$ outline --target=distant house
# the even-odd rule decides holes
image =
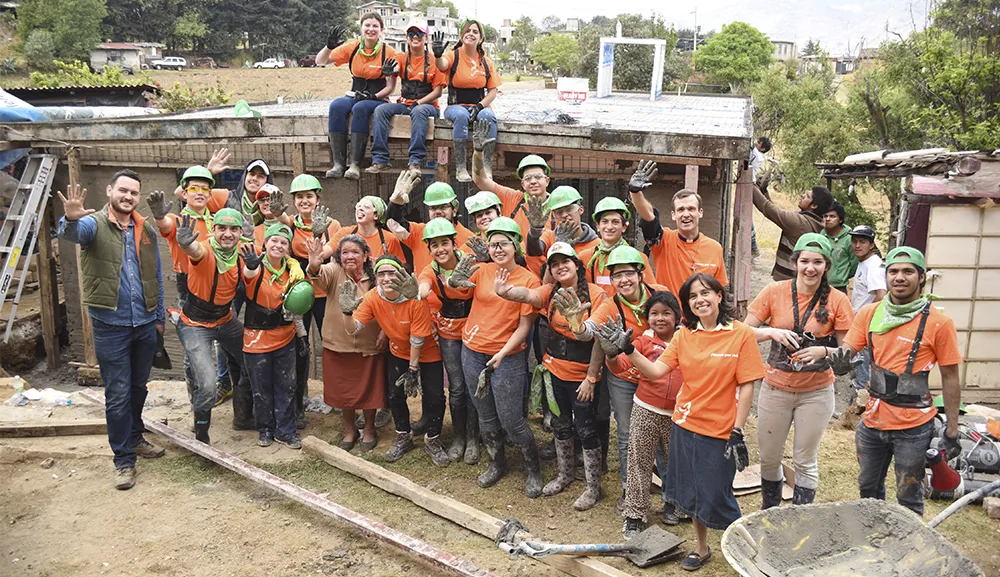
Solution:
[[[384,42],[397,50],[405,50],[407,45],[406,30],[415,23],[427,26],[431,33],[438,31],[444,32],[446,44],[451,44],[457,41],[460,23],[458,19],[449,17],[448,9],[444,7],[430,7],[425,15],[417,11],[400,11],[384,19],[385,27],[383,34]]]
[[[498,47],[502,50],[506,48],[512,39],[515,28],[510,19],[504,19],[501,27],[499,27],[498,32],[499,37],[496,41]]]
[[[140,60],[144,68],[147,67],[150,62],[163,58],[163,49],[165,48],[165,44],[154,42],[135,42],[131,44],[141,49]]]
[[[579,18],[567,18],[565,24],[565,32],[572,33],[580,32],[579,31],[581,23]]]
[[[371,13],[378,14],[384,21],[388,18],[402,11],[398,4],[379,0],[373,0],[362,4],[357,7],[359,20],[364,14]]]
[[[851,74],[855,69],[857,62],[853,57],[845,56],[837,59],[835,70],[836,74],[841,75]]]
[[[773,59],[784,61],[795,58],[797,54],[796,43],[787,41],[771,40],[774,47]]]
[[[137,71],[141,69],[141,48],[131,43],[110,42],[97,45],[90,53],[90,65],[93,70],[100,73],[109,64],[116,64],[129,71]]]

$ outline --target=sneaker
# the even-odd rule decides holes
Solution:
[[[116,490],[127,490],[132,488],[135,484],[136,471],[134,467],[123,467],[116,470],[115,483]]]
[[[260,431],[258,438],[258,445],[262,447],[268,447],[274,442],[274,438],[273,433],[266,431]]]
[[[213,407],[217,407],[219,406],[232,397],[233,391],[232,381],[226,380],[217,382],[216,389],[216,399]]]
[[[276,441],[286,446],[291,449],[295,449],[296,450],[301,449],[301,442],[297,437],[293,437],[290,439],[275,438]]]
[[[413,448],[414,446],[409,432],[397,432],[396,440],[384,456],[387,462],[395,462],[402,458],[404,454]]]
[[[425,438],[425,449],[430,456],[435,465],[440,466],[448,466],[451,462],[451,458],[445,450],[440,441],[440,437],[436,437],[432,438]]]
[[[391,170],[392,166],[388,164],[376,163],[365,169],[365,173],[374,174],[385,172]]]
[[[675,526],[680,524],[681,520],[680,516],[678,515],[674,506],[670,504],[664,504],[664,508],[661,519],[663,524],[669,526]]]
[[[166,450],[162,447],[157,446],[143,439],[131,448],[140,456],[144,458],[150,459],[162,457]]]
[[[623,524],[622,533],[624,540],[630,540],[640,534],[644,528],[642,520],[633,518],[626,517]]]
[[[376,429],[382,428],[390,422],[392,418],[391,412],[388,408],[383,408],[378,410],[376,414],[375,419],[374,425]],[[363,422],[361,427],[358,428],[363,428]]]

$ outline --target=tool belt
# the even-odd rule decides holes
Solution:
[[[248,291],[244,321],[244,327],[248,329],[259,330],[268,330],[277,328],[281,326],[287,326],[292,324],[292,321],[286,320],[281,306],[275,309],[269,309],[262,306],[255,301],[263,281],[264,271],[258,273],[257,281],[254,287],[252,296]]]
[[[460,300],[445,298],[441,298],[442,305],[440,311],[440,315],[445,318],[454,319],[461,319],[468,318],[471,311],[472,299],[464,300]]]
[[[412,80],[405,80],[402,82],[401,97],[406,100],[419,100],[432,92],[433,88],[430,83],[428,83]]]
[[[455,104],[464,105],[473,105],[481,101],[486,96],[486,88],[456,88],[449,88],[449,105]]]
[[[547,339],[545,346],[546,354],[555,359],[563,360],[583,364],[589,364],[593,345],[593,341],[580,341],[568,338],[563,335],[553,332],[552,338]]]
[[[387,84],[386,78],[372,79],[367,79],[361,78],[354,76],[356,77],[352,77],[352,83],[351,90],[357,92],[366,91],[374,95],[385,88]]]
[[[222,304],[215,304],[214,301],[216,294],[220,275],[216,267],[209,297],[207,300],[201,298],[189,291],[182,308],[184,315],[193,321],[207,323],[218,321],[227,315],[231,310],[232,301]],[[239,259],[236,266],[242,266],[241,261]]]
[[[863,353],[871,368],[869,389],[871,396],[892,405],[907,408],[928,408],[933,404],[929,389],[929,371],[913,373],[913,369],[925,329],[931,306],[929,302],[922,312],[919,326],[915,336],[904,373],[898,374],[874,363],[874,350],[871,331],[867,333],[868,346]]]
[[[790,357],[790,351],[785,347],[777,343],[772,342],[767,362],[772,368],[787,372],[823,372],[830,368],[829,359],[823,359],[814,363],[805,363],[798,361],[792,361]],[[798,332],[800,344],[800,350],[813,346],[836,347],[837,343],[834,335],[818,338],[807,332]]]

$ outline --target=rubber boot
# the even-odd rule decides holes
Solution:
[[[796,505],[812,504],[815,498],[816,490],[795,485],[794,487],[792,503]]]
[[[347,170],[344,173],[344,178],[354,180],[359,180],[361,173],[361,164],[363,160],[365,151],[368,145],[368,135],[360,134],[352,134],[351,145],[350,163]]]
[[[195,413],[194,417],[195,427],[195,439],[206,444],[210,444],[209,433],[211,418],[211,411],[200,411]]]
[[[493,179],[493,175],[492,171],[493,167],[493,159],[496,149],[496,141],[494,139],[485,143],[483,147],[483,155],[484,171],[487,178],[491,180]]]
[[[593,507],[604,498],[604,492],[601,483],[602,478],[601,467],[601,448],[587,449],[583,450],[587,486],[586,490],[573,504],[574,509],[581,511],[587,510]]]
[[[474,465],[478,463],[480,459],[480,431],[479,427],[478,414],[474,408],[469,407],[466,418],[467,420],[467,430],[464,457],[464,462],[469,465]]]
[[[555,437],[547,443],[544,443],[539,449],[540,458],[547,461],[552,460],[557,458],[557,453]]]
[[[557,477],[545,485],[543,489],[543,495],[548,496],[556,495],[561,492],[574,481],[574,471],[574,440],[571,438],[563,440],[555,439],[555,448],[557,463]]]
[[[296,348],[297,352],[296,361],[296,387],[294,403],[296,414],[296,429],[300,430],[305,428],[307,424],[305,413],[305,400],[308,390],[308,381],[309,363],[311,359],[308,353],[304,356],[300,354],[299,347],[303,346],[308,347],[308,343],[304,342],[300,339],[296,339]]]
[[[761,510],[765,510],[771,508],[779,506],[783,497],[781,498],[783,481],[772,481],[761,479],[762,499],[762,503]]]
[[[491,463],[488,469],[478,477],[477,483],[480,488],[487,488],[494,485],[506,474],[507,470],[504,444],[502,432],[483,433],[483,441],[487,451],[491,458]]]
[[[346,160],[347,142],[347,133],[331,132],[328,134],[332,160],[332,168],[325,173],[326,178],[341,178],[344,174]]]
[[[453,140],[454,150],[454,158],[456,178],[459,182],[471,182],[472,179],[468,171],[468,167],[467,140]]]
[[[540,460],[536,443],[533,439],[527,444],[518,447],[524,460],[527,477],[525,485],[525,493],[528,498],[536,498],[542,494],[543,483]]]
[[[421,417],[415,422],[411,424],[411,434],[415,436],[423,436],[426,434],[429,427],[429,419],[427,419],[426,415],[421,415]]]
[[[453,462],[461,460],[464,455],[466,446],[467,420],[467,409],[464,405],[460,407],[453,406],[450,408],[451,414],[452,426],[454,437],[451,445],[448,450],[448,456]]]
[[[256,430],[256,425],[253,413],[253,395],[248,378],[244,376],[234,385],[232,398],[233,412],[233,419],[232,426],[233,430]]]

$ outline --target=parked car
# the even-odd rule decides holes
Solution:
[[[165,57],[161,59],[152,61],[150,64],[151,67],[157,70],[167,69],[182,70],[188,65],[185,59],[181,57]]]
[[[255,62],[252,67],[256,69],[271,68],[271,69],[284,68],[285,66],[284,61],[274,58],[269,58],[263,61]]]
[[[300,67],[315,67],[316,65],[315,55],[308,55],[299,59],[298,63]]]

